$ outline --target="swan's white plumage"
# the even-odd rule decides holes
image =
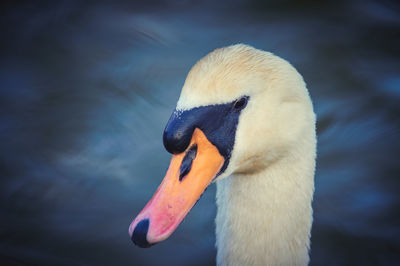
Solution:
[[[200,60],[190,71],[183,87],[176,109],[184,110],[198,106],[230,102],[244,95],[250,96],[250,100],[240,117],[231,158],[228,168],[217,180],[217,201],[218,211],[216,219],[217,251],[217,265],[307,265],[309,260],[310,231],[312,222],[312,209],[311,204],[313,193],[316,149],[315,116],[310,98],[302,77],[288,62],[272,54],[241,44],[216,50]]]

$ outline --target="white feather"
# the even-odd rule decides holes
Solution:
[[[217,180],[217,193],[216,197],[218,209],[216,220],[217,265],[307,265],[309,261],[310,233],[312,222],[312,209],[311,204],[313,195],[316,149],[315,116],[310,98],[302,77],[288,62],[272,54],[241,44],[215,50],[201,60],[190,70],[177,105],[177,110],[184,110],[198,106],[230,102],[244,95],[250,96],[248,106],[243,110],[239,120],[233,151],[228,168]]]

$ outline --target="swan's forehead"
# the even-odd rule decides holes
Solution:
[[[244,95],[250,95],[246,90],[235,87],[226,83],[226,86],[207,86],[207,84],[202,84],[200,83],[196,86],[185,87],[183,89],[177,105],[177,109],[184,110],[189,109],[200,106],[204,106],[222,104],[228,103],[233,101]]]
[[[187,77],[180,96],[177,106],[178,109],[188,109],[199,106],[227,103],[246,95],[251,96],[258,89],[260,89],[260,84],[266,83],[261,80],[265,77],[259,73],[265,73],[265,59],[269,54],[244,45],[236,45],[229,47],[216,50],[200,60],[198,63],[193,66]]]

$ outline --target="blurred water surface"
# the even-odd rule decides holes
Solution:
[[[400,5],[393,1],[275,1],[236,1],[225,3],[151,0],[145,3],[92,1],[11,2],[2,4],[0,22],[2,39],[0,43],[0,174],[0,265],[214,265],[216,252],[214,247],[215,185],[210,188],[174,234],[168,240],[149,249],[139,249],[132,244],[127,232],[130,222],[152,195],[164,175],[170,156],[162,147],[162,131],[176,102],[187,72],[196,61],[215,48],[241,42],[272,52],[290,61],[306,79],[318,118],[318,155],[312,238],[311,265],[399,265],[400,257],[399,135],[400,131]]]

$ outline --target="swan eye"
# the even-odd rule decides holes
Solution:
[[[245,108],[247,104],[248,97],[243,97],[239,99],[234,103],[234,106],[233,106],[235,110],[241,110]]]

